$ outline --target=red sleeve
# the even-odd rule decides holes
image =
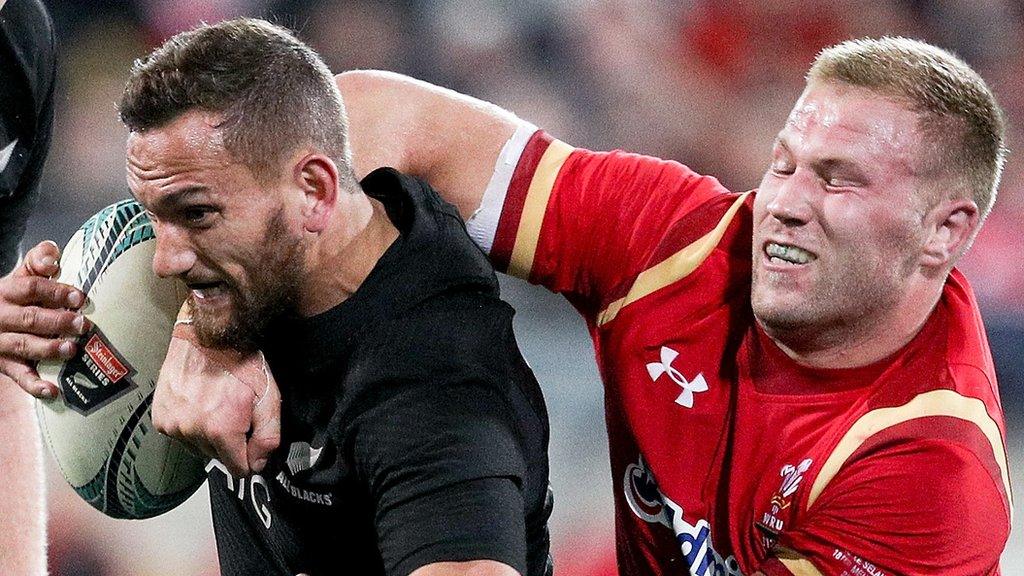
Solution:
[[[988,439],[974,424],[957,418],[933,417],[908,421],[869,438],[825,488],[799,524],[781,534],[777,546],[791,550],[810,561],[822,574],[875,576],[951,574],[974,575],[998,574],[999,558],[1007,541],[1010,525],[1009,506],[1005,486]],[[761,569],[767,574],[787,574],[781,562],[773,559]]]
[[[538,130],[526,145],[510,182],[495,233],[491,256],[496,268],[567,295],[577,304],[588,302],[595,307],[644,269],[658,253],[660,244],[681,225],[694,230],[681,232],[698,237],[716,224],[723,210],[715,210],[709,225],[697,233],[701,218],[683,223],[700,212],[700,207],[718,202],[730,203],[737,199],[713,178],[699,175],[679,163],[618,151],[601,153],[575,149]]]

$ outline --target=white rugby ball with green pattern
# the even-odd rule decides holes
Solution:
[[[39,363],[39,374],[59,386],[60,396],[53,400],[38,400],[36,410],[44,438],[68,483],[91,505],[110,517],[140,519],[156,516],[184,502],[205,481],[204,462],[179,443],[157,432],[152,426],[150,409],[157,377],[169,344],[176,315],[188,292],[177,280],[157,278],[151,265],[156,243],[153,227],[142,207],[131,199],[106,207],[82,225],[62,252],[60,281],[80,288],[88,297],[84,312],[94,327],[78,341],[78,353],[68,361]]]

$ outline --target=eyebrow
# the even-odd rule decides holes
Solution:
[[[788,145],[782,137],[781,133],[775,137],[773,142],[772,149],[773,150],[776,148],[780,148],[792,157],[792,151]]]
[[[155,204],[152,208],[155,210],[160,209],[165,209],[182,204],[189,198],[188,197],[211,192],[207,186],[199,185],[193,185],[187,186],[169,193],[162,195],[156,200]],[[138,202],[138,198],[131,190],[130,192],[133,198]]]
[[[834,169],[838,169],[853,170],[858,172],[858,174],[863,175],[864,169],[858,162],[849,158],[841,157],[828,157],[819,159],[812,163],[813,168],[818,171]],[[773,144],[773,148],[776,146],[783,149],[787,154],[792,155],[792,151],[780,134],[776,136]]]

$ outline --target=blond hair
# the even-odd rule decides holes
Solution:
[[[926,143],[926,168],[941,176],[952,178],[952,188],[970,196],[978,207],[981,221],[989,212],[994,202],[1007,151],[1004,146],[1005,130],[1004,116],[991,90],[977,72],[952,53],[923,42],[899,37],[884,37],[880,39],[860,39],[847,41],[825,49],[817,56],[807,75],[807,82],[840,82],[863,88],[905,104],[920,115],[919,127]]]

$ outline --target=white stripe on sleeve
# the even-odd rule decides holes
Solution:
[[[503,147],[495,165],[493,174],[484,192],[480,206],[466,222],[467,230],[473,241],[487,254],[491,250],[507,192],[513,175],[523,152],[532,135],[537,131],[537,126],[521,120],[515,131]]]

